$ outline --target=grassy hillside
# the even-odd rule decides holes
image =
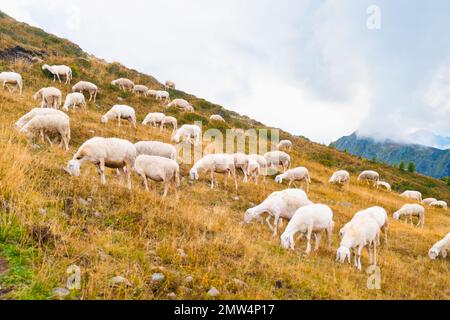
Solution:
[[[160,198],[163,186],[152,183],[152,192],[144,192],[139,179],[134,175],[132,192],[123,188],[112,170],[107,171],[107,186],[100,185],[96,169],[91,165],[83,165],[81,177],[70,177],[61,170],[82,142],[93,136],[114,136],[136,141],[150,138],[170,142],[170,133],[139,125],[136,131],[125,124],[119,129],[114,121],[105,126],[100,123],[100,116],[121,97],[125,103],[135,107],[139,121],[150,111],[162,111],[164,106],[155,100],[123,93],[108,84],[114,79],[122,75],[153,88],[162,87],[158,80],[115,63],[111,64],[82,52],[79,47],[67,41],[15,21],[0,13],[0,71],[11,70],[22,73],[25,83],[24,95],[19,95],[0,90],[0,255],[0,298],[27,299],[50,299],[54,288],[66,286],[68,267],[74,264],[81,268],[81,289],[72,291],[67,298],[80,299],[164,299],[173,291],[177,298],[204,299],[212,285],[220,291],[219,298],[278,299],[423,299],[448,299],[450,295],[449,261],[431,261],[425,256],[430,246],[449,231],[450,223],[449,211],[427,208],[426,225],[422,230],[391,219],[389,245],[383,244],[379,253],[382,281],[381,290],[367,290],[367,275],[348,266],[335,264],[335,252],[339,242],[337,231],[358,210],[374,205],[383,205],[390,214],[406,202],[396,192],[388,193],[357,185],[355,176],[361,169],[376,169],[398,191],[408,188],[420,190],[427,196],[433,196],[450,202],[450,188],[441,181],[420,175],[401,173],[397,169],[377,163],[373,163],[283,132],[282,136],[293,140],[295,147],[291,154],[294,166],[302,165],[308,168],[313,180],[309,195],[312,201],[328,204],[333,210],[336,227],[331,248],[323,244],[318,252],[306,257],[299,252],[305,249],[305,241],[298,244],[295,252],[281,250],[279,238],[273,238],[267,226],[256,223],[246,225],[242,223],[245,210],[264,199],[269,193],[282,188],[270,178],[266,184],[240,183],[238,195],[230,183],[226,188],[219,177],[219,187],[211,191],[206,178],[192,184],[185,178],[189,167],[182,164],[183,179],[179,201],[171,193],[163,202]],[[25,138],[12,129],[14,122],[35,105],[31,95],[38,89],[52,84],[51,78],[29,59],[30,55],[37,55],[50,64],[57,63],[70,65],[74,71],[73,84],[81,79],[95,82],[100,88],[97,104],[89,103],[87,112],[70,112],[72,137],[68,154],[59,148],[41,144],[39,148],[32,148]],[[165,112],[175,115],[181,123],[202,119],[206,128],[216,126],[207,120],[212,113],[221,113],[227,121],[226,127],[264,127],[260,123],[183,92],[171,91],[171,97],[184,97],[196,107],[196,113]],[[328,177],[339,167],[352,172],[352,183],[349,191],[327,184]],[[119,275],[127,278],[131,285],[111,286],[110,279]],[[161,271],[165,276],[164,282],[151,282],[151,274]],[[71,89],[67,86],[56,83],[65,95]],[[363,267],[368,265],[367,256],[363,256]],[[179,249],[185,250],[186,258],[179,254]]]

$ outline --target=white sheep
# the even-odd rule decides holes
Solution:
[[[211,115],[209,119],[213,121],[225,122],[225,120],[222,116],[217,114],[212,114],[214,115]]]
[[[172,160],[176,160],[177,156],[177,151],[175,147],[170,144],[158,141],[140,141],[135,144],[137,155],[141,155],[143,154],[147,155],[164,157]]]
[[[419,202],[423,201],[422,200],[422,196],[421,192],[412,190],[407,190],[400,194],[401,198],[402,197],[418,201]]]
[[[63,112],[55,109],[47,108],[34,108],[20,118],[18,120],[15,124],[16,128],[19,129],[21,128],[29,121],[34,117],[38,115],[43,115],[56,114],[65,117],[68,119],[70,118]]]
[[[65,111],[68,111],[71,105],[74,112],[76,106],[81,106],[82,108],[86,110],[86,103],[85,98],[83,94],[78,92],[73,92],[75,93],[71,93],[67,94],[64,104],[62,109]]]
[[[165,83],[164,87],[167,89],[173,89],[174,91],[175,87],[175,83],[172,81],[169,80],[165,81]]]
[[[294,237],[297,232],[300,232],[300,236],[306,233],[307,245],[305,253],[308,255],[311,250],[311,236],[314,232],[315,240],[315,247],[314,251],[318,250],[321,238],[321,233],[325,230],[328,240],[328,244],[331,245],[331,238],[334,226],[332,210],[328,206],[321,204],[309,204],[298,209],[290,220],[285,230],[281,236],[281,243],[283,248],[294,250]]]
[[[148,89],[144,94],[144,96],[151,96],[156,97],[158,90],[150,89]]]
[[[172,125],[173,129],[173,133],[176,129],[177,131],[178,124],[177,120],[175,117],[171,116],[164,116],[164,117],[161,122],[160,129],[161,132],[164,128],[166,124],[168,124]]]
[[[179,143],[182,139],[187,142],[192,144],[197,145],[200,143],[201,132],[201,128],[200,127],[196,125],[191,125],[185,124],[180,127],[180,128],[176,130],[174,135],[173,135],[172,139],[175,143]]]
[[[450,251],[450,231],[445,237],[434,244],[430,249],[428,253],[429,258],[433,260],[439,257],[440,256],[445,259],[447,256],[447,251]]]
[[[277,149],[282,150],[280,149],[284,149],[291,150],[292,149],[292,145],[293,145],[291,141],[289,140],[282,140],[278,143],[277,148]]]
[[[247,158],[247,172],[246,172],[249,182],[252,178],[254,180],[257,185],[258,183],[258,177],[259,177],[261,173],[261,169],[259,164],[255,159],[248,157]]]
[[[369,263],[371,263],[374,258],[374,266],[377,262],[376,256],[377,256],[376,250],[377,242],[376,240],[379,238],[380,229],[375,219],[369,216],[365,216],[354,221],[349,227],[345,233],[341,241],[340,246],[337,250],[336,255],[336,260],[344,264],[346,257],[350,263],[351,256],[351,251],[357,248],[357,253],[355,256],[355,267],[360,270],[362,269],[361,258],[363,248],[367,246],[369,254]]]
[[[101,117],[101,122],[105,124],[107,123],[109,119],[114,119],[115,117],[118,121],[118,125],[120,128],[121,124],[121,119],[125,119],[129,121],[135,129],[136,127],[136,120],[135,111],[132,107],[125,105],[114,105],[112,108]]]
[[[60,144],[61,148],[64,145],[65,150],[68,151],[68,147],[71,136],[70,129],[70,121],[67,116],[62,116],[58,114],[48,114],[46,115],[37,115],[31,118],[25,125],[21,127],[20,132],[25,133],[30,141],[35,137],[36,133],[40,134],[41,138],[46,137],[51,146],[53,144],[47,134],[49,133],[56,132],[60,135]]]
[[[89,101],[93,100],[94,104],[95,103],[97,94],[98,92],[98,87],[94,84],[90,82],[86,81],[79,81],[79,82],[75,84],[72,88],[72,91],[75,92],[79,92],[83,93],[85,91],[89,93]]]
[[[167,91],[159,90],[158,90],[155,95],[156,100],[165,100],[166,102],[169,101],[169,97],[170,97],[169,93]]]
[[[306,184],[306,191],[309,192],[309,184],[311,183],[311,179],[307,168],[303,167],[295,167],[297,168],[290,169],[283,173],[275,177],[275,182],[282,184],[283,179],[287,179],[289,181],[288,186],[289,188],[293,182],[295,187],[295,181],[302,181],[304,180]]]
[[[254,218],[259,220],[261,215],[266,212],[269,214],[266,220],[266,222],[273,233],[273,237],[277,235],[277,231],[280,218],[290,220],[298,208],[311,204],[305,192],[299,189],[285,189],[285,190],[274,192],[267,197],[263,202],[256,206],[248,209],[245,213],[244,220],[246,223],[250,223]],[[272,216],[274,220],[274,226],[271,225],[270,220]]]
[[[225,186],[227,183],[228,178],[231,174],[234,180],[236,191],[238,187],[236,176],[236,173],[233,156],[228,154],[210,154],[206,155],[194,164],[189,173],[190,180],[199,180],[199,172],[210,172],[211,182],[211,189],[214,188],[215,179],[214,178],[214,174],[217,173],[225,174]]]
[[[164,198],[167,194],[170,185],[172,185],[178,199],[177,189],[180,185],[179,170],[179,165],[173,160],[163,157],[157,156],[153,156],[141,154],[136,157],[134,164],[133,169],[138,175],[142,177],[146,191],[149,191],[147,179],[148,178],[158,182],[160,181],[164,183],[164,192],[162,196]]]
[[[19,89],[19,93],[22,94],[23,88],[23,81],[22,77],[19,73],[13,72],[1,72],[0,75],[0,82],[2,83],[2,87],[3,89],[6,87],[10,93],[13,93],[17,86]],[[10,86],[13,85],[14,87]]]
[[[258,163],[260,167],[260,175],[262,174],[264,177],[264,181],[266,181],[267,170],[268,166],[266,158],[264,156],[256,154],[249,154],[248,157],[258,162]]]
[[[424,226],[425,218],[425,211],[424,207],[418,204],[406,204],[401,207],[402,208],[397,211],[393,213],[393,218],[397,220],[399,220],[401,216],[406,216],[406,223],[410,218],[410,223],[413,224],[413,220],[412,217],[416,215],[419,219],[417,226],[421,225],[422,227]]]
[[[382,181],[376,181],[375,183],[377,190],[379,187],[383,187],[384,188],[389,192],[391,191],[391,186],[388,182]]]
[[[100,180],[102,184],[106,184],[105,172],[105,167],[118,169],[121,178],[126,174],[128,187],[131,191],[131,172],[136,156],[136,148],[132,143],[126,140],[115,138],[111,138],[93,137],[83,143],[70,161],[65,169],[70,175],[76,176],[80,176],[80,167],[83,162],[88,161],[96,165],[100,176]]]
[[[235,153],[233,154],[232,154],[234,161],[235,168],[236,170],[241,169],[241,170],[243,173],[244,177],[243,182],[247,182],[248,176],[247,178],[248,160],[247,155],[246,155],[243,153]]]
[[[283,169],[283,173],[284,172],[289,168],[291,164],[291,160],[290,156],[286,153],[282,151],[271,151],[266,153],[265,152],[264,156],[267,162],[269,168],[277,169],[278,165],[281,165]]]
[[[345,184],[347,185],[347,189],[349,189],[350,179],[350,175],[348,171],[344,170],[339,170],[335,172],[334,172],[330,178],[328,182],[331,183],[333,183],[341,185]]]
[[[36,101],[41,100],[41,106],[42,108],[49,107],[54,107],[52,108],[58,109],[61,104],[62,98],[62,94],[60,90],[54,87],[46,87],[39,90],[33,95],[33,99]]]
[[[139,94],[137,95],[144,94],[144,96],[149,89],[147,86],[138,84],[136,86],[135,84],[132,90],[134,93]]]
[[[447,203],[445,201],[439,200],[435,200],[437,201],[434,201],[429,204],[430,206],[440,208],[447,209]]]
[[[190,112],[194,111],[194,109],[192,105],[187,101],[183,99],[178,98],[176,99],[175,99],[168,104],[167,103],[167,107],[176,107],[181,109],[184,111],[190,111]]]
[[[128,90],[132,90],[134,86],[134,82],[129,79],[125,78],[119,78],[117,79],[112,81],[111,84],[112,85],[118,85],[120,89],[124,91]]]
[[[361,181],[361,180],[365,181],[369,184],[370,180],[371,182],[372,180],[374,187],[377,180],[378,181],[380,179],[379,175],[376,171],[370,170],[363,170],[359,175],[357,179],[357,181]]]
[[[65,65],[54,65],[50,66],[47,64],[42,65],[42,70],[48,70],[53,76],[53,82],[57,80],[56,79],[57,77],[60,83],[61,83],[60,75],[61,76],[65,76],[66,79],[65,84],[70,84],[72,77],[72,69],[69,67]]]
[[[156,127],[161,124],[165,116],[164,113],[156,112],[152,112],[147,114],[142,123],[143,125],[147,125],[149,123],[154,127]]]
[[[426,198],[421,201],[422,204],[430,205],[433,202],[438,200],[435,198],[433,198],[429,197],[431,198]]]

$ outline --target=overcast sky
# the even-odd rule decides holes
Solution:
[[[174,80],[179,88],[270,125],[282,128],[292,133],[306,136],[315,141],[326,143],[357,130],[366,135],[404,139],[411,130],[426,129],[441,135],[450,135],[450,18],[450,1],[367,0],[281,0],[277,1],[253,0],[194,0],[133,0],[123,1],[89,0],[66,1],[58,0],[1,0],[0,9],[13,17],[75,42],[86,51],[109,61],[116,61],[154,76],[161,81],[168,79]],[[371,5],[379,6],[379,12],[373,9]]]

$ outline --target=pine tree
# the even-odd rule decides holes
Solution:
[[[401,161],[399,165],[399,168],[401,171],[405,171],[406,167],[405,163],[403,162],[405,161]]]
[[[415,171],[415,164],[413,162],[409,162],[407,170],[409,171],[407,172],[414,173]]]

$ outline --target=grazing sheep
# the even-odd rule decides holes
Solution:
[[[236,192],[238,188],[233,156],[228,154],[207,154],[197,162],[194,165],[189,172],[189,176],[191,180],[199,180],[199,172],[210,172],[211,182],[211,189],[215,188],[214,187],[214,173],[220,173],[225,174],[225,186],[227,183],[228,178],[231,174],[234,180]]]
[[[71,105],[74,112],[77,105],[82,107],[82,108],[86,110],[86,103],[85,98],[83,94],[78,92],[73,92],[75,93],[71,93],[67,94],[64,104],[62,109],[65,111],[68,111]]]
[[[47,134],[51,132],[57,132],[61,139],[60,144],[61,148],[64,145],[66,151],[68,151],[68,145],[71,137],[70,130],[70,122],[67,116],[62,116],[58,114],[49,114],[45,115],[37,115],[31,118],[20,130],[21,133],[25,133],[30,141],[34,138],[36,133],[40,133],[41,138],[46,137],[51,146],[53,144]]]
[[[154,181],[160,181],[164,183],[164,192],[162,196],[164,198],[167,194],[170,185],[172,185],[178,199],[177,189],[180,185],[179,170],[179,166],[174,160],[168,159],[164,157],[156,156],[144,155],[142,154],[137,156],[135,160],[133,169],[137,174],[143,178],[144,185],[146,191],[149,191],[147,179],[148,177]]]
[[[157,127],[159,123],[160,125],[165,116],[164,113],[155,112],[151,113],[153,112],[149,113],[148,113],[146,117],[144,119],[142,123],[144,125],[148,125],[146,124],[151,123],[153,127]]]
[[[166,124],[168,124],[172,125],[174,132],[177,129],[178,123],[176,118],[172,116],[164,116],[164,117],[161,122],[160,129],[161,132],[164,128]]]
[[[166,91],[158,90],[155,95],[156,100],[165,100],[166,102],[169,101],[169,97],[170,97],[169,93]]]
[[[347,189],[349,189],[350,177],[350,175],[348,171],[344,170],[339,170],[335,172],[334,172],[330,178],[328,182],[331,183],[342,185],[345,184],[347,185]]]
[[[422,200],[422,195],[419,191],[407,190],[400,194],[401,198],[402,197],[418,201],[419,202],[423,201]]]
[[[406,216],[406,223],[410,218],[410,223],[413,224],[412,217],[414,216],[418,216],[419,220],[417,224],[417,226],[421,225],[422,227],[424,226],[425,216],[425,211],[424,207],[418,204],[406,204],[402,206],[402,208],[397,211],[393,213],[393,218],[397,220],[399,220],[401,216]]]
[[[369,254],[369,263],[371,263],[374,258],[374,266],[377,262],[376,257],[377,255],[376,250],[377,242],[376,240],[379,236],[380,229],[375,219],[369,216],[365,216],[356,220],[349,226],[342,239],[340,245],[336,253],[336,260],[344,264],[346,257],[350,264],[351,252],[355,249],[359,250],[355,256],[355,266],[358,270],[362,270],[361,257],[363,248],[367,246]]]
[[[54,87],[46,87],[39,90],[33,95],[33,99],[36,101],[41,100],[41,108],[52,107],[56,109],[58,109],[61,104],[62,96],[62,94],[60,90]]]
[[[291,150],[292,148],[292,142],[289,140],[282,140],[278,143],[277,148],[279,150],[284,149]]]
[[[2,84],[2,88],[4,89],[6,85],[6,87],[10,93],[13,93],[17,86],[19,89],[19,93],[22,94],[23,88],[23,82],[22,78],[20,74],[15,72],[1,72],[0,75],[0,81]],[[10,86],[14,84],[14,87]]]
[[[159,90],[148,89],[144,94],[144,96],[151,96],[156,97],[156,95],[158,91]]]
[[[86,81],[79,81],[79,82],[75,84],[72,88],[72,91],[75,92],[79,92],[83,93],[85,91],[89,93],[89,101],[91,101],[93,99],[94,104],[95,103],[97,94],[98,92],[98,87],[94,84],[90,82]]]
[[[434,198],[433,198],[426,198],[422,200],[421,203],[424,204],[429,205],[433,202],[438,200]]]
[[[187,142],[192,144],[197,145],[200,143],[201,132],[201,128],[199,126],[195,125],[190,125],[187,124],[183,125],[178,129],[176,131],[172,138],[172,139],[175,143],[179,143],[182,139]]]
[[[445,259],[447,256],[447,251],[450,251],[450,231],[445,237],[434,244],[430,250],[429,249],[428,255],[431,260],[433,260],[439,257],[440,256]]]
[[[259,164],[255,159],[248,157],[247,158],[247,172],[246,172],[249,182],[253,177],[253,179],[257,185],[258,183],[258,178],[261,173],[261,169]]]
[[[175,83],[173,81],[167,80],[166,82],[165,80],[165,85],[164,85],[166,89],[170,89],[174,90],[175,88]]]
[[[60,76],[65,76],[66,79],[65,84],[70,84],[72,77],[72,69],[69,67],[65,65],[54,65],[50,66],[46,64],[42,65],[42,70],[48,70],[53,76],[53,82],[57,80],[55,79],[58,78],[58,80],[61,84],[61,81]]]
[[[19,119],[15,124],[16,128],[19,129],[21,128],[29,121],[34,117],[38,115],[45,115],[56,114],[65,117],[69,120],[69,117],[63,112],[55,109],[47,108],[34,108],[20,118]]]
[[[194,111],[194,109],[192,105],[187,101],[183,99],[177,98],[179,99],[175,99],[168,104],[167,107],[176,107],[181,109],[184,111],[190,111],[190,112]]]
[[[447,204],[446,202],[441,200],[436,200],[438,201],[434,201],[429,204],[430,206],[440,208],[447,209]]]
[[[243,173],[244,177],[243,182],[247,182],[247,176],[248,160],[247,156],[243,153],[234,153],[236,154],[232,154],[234,161],[235,168],[236,170],[241,169],[241,170]]]
[[[76,176],[80,176],[80,166],[85,161],[89,161],[97,166],[100,177],[101,184],[106,184],[106,180],[104,171],[105,167],[118,169],[122,180],[123,175],[126,175],[127,179],[127,186],[131,191],[131,172],[136,156],[136,148],[132,143],[126,140],[115,138],[109,138],[95,137],[88,140],[83,143],[70,161],[65,169],[65,171],[71,175]]]
[[[125,78],[118,78],[120,79],[113,80],[111,83],[111,85],[118,85],[121,90],[124,91],[129,90],[133,90],[134,86],[135,86],[133,82],[129,79]]]
[[[283,173],[275,177],[275,182],[279,183],[281,184],[284,178],[285,179],[289,180],[288,188],[289,187],[290,187],[293,182],[295,187],[295,181],[300,181],[304,180],[306,184],[306,191],[309,192],[309,184],[311,183],[311,179],[309,175],[308,169],[304,167],[298,167],[296,168],[290,169]]]
[[[389,192],[391,191],[391,187],[390,184],[384,181],[376,181],[375,183],[377,190],[379,187],[383,187]]]
[[[372,181],[375,187],[376,181],[379,181],[379,175],[376,171],[370,170],[364,170],[366,171],[362,171],[358,177],[357,180],[358,181],[364,180],[369,184],[370,181]]]
[[[273,233],[273,237],[277,235],[277,231],[280,218],[290,220],[298,208],[311,204],[305,192],[299,189],[285,189],[285,190],[274,192],[267,197],[263,202],[256,206],[247,210],[244,216],[244,221],[249,224],[254,219],[261,219],[260,217],[264,212],[268,212],[268,217],[266,218],[266,222]],[[270,220],[272,216],[274,219],[274,226],[272,227]]]
[[[247,157],[250,158],[258,162],[258,163],[260,167],[260,175],[261,173],[264,177],[264,181],[266,181],[267,169],[268,167],[266,158],[264,156],[256,154],[251,154]]]
[[[143,154],[153,156],[158,156],[166,158],[173,160],[176,160],[177,155],[177,151],[175,147],[170,144],[158,141],[140,141],[135,144],[137,155],[141,155]]]
[[[221,115],[215,114],[213,115],[211,115],[209,119],[213,121],[225,122],[225,120]]]
[[[110,110],[101,117],[101,122],[105,124],[107,123],[109,119],[112,119],[117,118],[119,128],[121,125],[121,119],[126,119],[132,124],[135,129],[136,127],[136,120],[135,111],[132,107],[125,105],[114,105]]]
[[[135,84],[132,90],[134,94],[135,93],[139,95],[142,94],[144,94],[145,95],[149,89],[147,86],[143,85],[141,85],[137,84],[136,86]]]
[[[291,160],[290,156],[286,153],[282,151],[273,151],[269,152],[266,152],[264,156],[267,162],[268,166],[268,167],[276,170],[279,164],[283,167],[283,172],[286,172],[287,168],[288,170],[291,164]]]
[[[282,246],[284,248],[294,250],[294,237],[297,232],[301,232],[301,235],[306,234],[307,241],[307,245],[305,253],[308,255],[311,250],[311,243],[310,245],[311,236],[314,232],[315,240],[315,247],[314,251],[318,250],[321,238],[322,231],[326,232],[329,245],[331,245],[331,237],[334,226],[332,210],[328,206],[321,204],[309,204],[298,209],[290,220],[284,232],[280,237]]]

